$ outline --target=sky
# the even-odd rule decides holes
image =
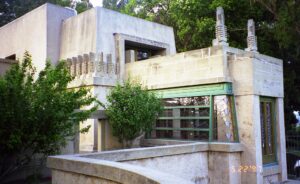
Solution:
[[[93,4],[94,8],[96,6],[102,6],[102,0],[91,0],[89,1]]]

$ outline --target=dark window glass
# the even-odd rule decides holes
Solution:
[[[197,119],[193,120],[181,120],[181,128],[191,128],[204,129],[209,128],[209,120],[200,120]]]
[[[194,131],[181,131],[181,139],[196,140],[203,140],[207,141],[209,137],[209,133],[208,132]]]
[[[275,121],[274,114],[275,116],[274,107],[275,103],[273,99],[271,98],[261,98],[260,107],[260,111],[261,131],[261,142],[263,158],[263,162],[264,164],[276,162],[275,143]]]
[[[209,108],[182,108],[184,109],[180,109],[180,116],[183,117],[200,117],[207,116],[205,117],[209,116]]]

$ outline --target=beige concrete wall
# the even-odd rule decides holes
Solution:
[[[164,156],[165,157],[148,158],[135,160],[123,161],[129,164],[141,166],[153,169],[158,171],[175,175],[198,184],[205,184],[209,183],[208,170],[208,152],[201,152],[197,153],[189,153],[180,155]],[[223,159],[222,162],[223,164]]]
[[[0,58],[4,58],[15,53],[17,58],[22,60],[25,51],[27,50],[32,55],[33,63],[37,70],[38,71],[42,70],[45,65],[47,57],[48,58],[54,61],[55,64],[58,59],[59,45],[60,40],[59,36],[60,32],[60,25],[62,20],[75,14],[72,10],[71,10],[50,4],[44,4],[21,17],[15,20],[0,28],[0,38],[1,42],[0,49]]]
[[[209,179],[209,183],[222,184],[240,184],[241,182],[241,173],[235,170],[241,165],[240,154],[241,153],[236,153],[216,152],[209,152],[208,155],[208,163],[209,163],[208,167]]]
[[[76,173],[60,171],[61,170],[52,170],[52,184],[92,184],[100,183],[103,184],[118,184],[118,182],[115,182],[104,178],[91,176],[84,175]]]
[[[50,59],[52,63],[56,65],[60,58],[61,39],[62,37],[62,22],[68,18],[76,15],[76,14],[75,10],[73,10],[54,5],[50,4],[47,4],[47,54],[47,59]]]
[[[44,68],[47,53],[46,49],[47,41],[47,24],[46,20],[47,14],[47,4],[39,7],[19,18],[15,20],[0,28],[0,38],[1,42],[0,49],[0,58],[4,58],[15,53],[17,58],[22,60],[25,50],[29,51],[32,55],[33,63],[37,70],[40,70]]]
[[[170,45],[170,53],[176,53],[175,43],[173,29],[170,27],[148,21],[130,16],[114,11],[99,7],[96,7],[82,13],[77,16],[64,21],[63,26],[61,47],[60,58],[65,59],[74,57],[78,55],[87,54],[90,52],[96,52],[94,53],[102,52],[105,54],[112,54],[113,63],[115,63],[116,57],[116,49],[114,33],[119,33],[126,34],[155,41],[163,42]]]
[[[82,152],[91,152],[95,150],[94,146],[96,146],[95,142],[97,137],[94,130],[98,130],[97,129],[95,126],[98,122],[98,120],[94,119],[87,119],[87,120],[81,123],[80,125],[80,129],[86,128],[86,127],[90,126],[90,128],[88,132],[84,133],[80,133],[79,138],[79,151]]]
[[[170,45],[170,54],[174,54],[176,53],[174,33],[172,27],[167,26],[142,19],[123,14],[118,12],[99,7],[96,7],[97,11],[97,50],[100,50],[104,52],[112,53],[113,57],[113,60],[115,60],[114,55],[115,57],[115,39],[113,33],[120,33],[129,35],[141,38],[165,43]]]
[[[126,64],[126,77],[129,78],[141,80],[139,81],[146,86],[150,89],[166,88],[183,86],[192,85],[197,85],[231,81],[226,72],[227,65],[224,59],[224,55],[222,47],[214,47],[210,48],[192,51],[187,52],[169,56],[155,58],[139,62],[131,63]]]
[[[95,7],[82,13],[74,17],[70,18],[66,20],[62,23],[61,41],[60,58],[65,59],[75,57],[79,55],[87,54],[90,52],[96,52],[96,31],[97,27],[96,22],[96,12],[97,14]]]
[[[233,87],[235,95],[256,95],[274,97],[284,97],[283,88],[283,65],[282,60],[257,53],[247,52],[238,49],[230,48],[224,48],[229,54],[227,58],[229,66],[229,74],[232,79],[233,83]]]
[[[242,172],[242,176],[241,180],[243,184],[247,184],[262,183],[262,179],[263,179],[262,175],[263,169],[262,161],[261,138],[260,124],[259,97],[252,95],[245,95],[241,96],[235,96],[236,105],[237,117],[239,137],[240,141],[244,146],[244,150],[241,155],[241,166],[242,168],[254,166],[258,169],[254,170],[255,171],[249,170],[246,172]]]
[[[271,58],[257,57],[252,60],[253,64],[253,74],[254,90],[254,94],[260,95],[263,96],[278,97],[282,97],[284,96],[283,73],[283,67],[282,60],[277,59],[275,58]]]
[[[235,95],[239,134],[241,143],[245,145],[245,152],[242,153],[242,167],[249,166],[254,166],[257,168],[256,172],[248,172],[242,173],[242,183],[265,183],[270,177],[272,181],[284,181],[287,179],[286,174],[286,152],[285,148],[283,100],[283,69],[282,60],[263,55],[257,53],[247,52],[236,49],[228,48],[227,52],[231,53],[228,57],[229,71],[233,84],[233,90]],[[263,166],[262,161],[261,138],[260,109],[260,96],[264,96],[276,98],[276,107],[275,112],[277,117],[276,119],[277,143],[277,158],[279,170],[269,172],[269,166]]]
[[[78,180],[80,178],[84,183],[88,178],[91,182],[94,177],[103,178],[121,183],[132,183],[130,184],[148,183],[150,179],[152,183],[181,184],[196,183],[201,184],[240,183],[240,172],[231,173],[230,167],[238,168],[240,161],[240,153],[243,149],[239,143],[194,143],[190,142],[184,144],[143,148],[139,148],[120,150],[102,152],[77,155],[48,157],[47,165],[53,170],[62,172],[62,175],[53,175],[53,180],[60,183]],[[59,179],[65,175],[64,172],[73,173],[66,176],[67,180]]]

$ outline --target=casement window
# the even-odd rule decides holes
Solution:
[[[260,100],[260,112],[261,132],[261,140],[262,150],[263,160],[263,164],[267,164],[276,162],[276,144],[275,135],[276,131],[275,124],[275,100],[272,98],[261,97]]]
[[[160,90],[156,92],[161,95],[164,106],[164,110],[158,119],[152,132],[151,133],[151,138],[187,140],[200,141],[216,141],[231,142],[238,141],[238,138],[235,114],[234,98],[232,92],[231,83],[221,83],[223,84],[206,85],[182,88]]]

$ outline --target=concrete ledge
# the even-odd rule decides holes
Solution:
[[[270,166],[264,166],[263,169],[263,176],[268,176],[278,174],[281,172],[280,169],[278,165],[272,165]]]
[[[113,161],[122,161],[135,160],[148,158],[157,157],[168,156],[172,155],[185,154],[199,152],[203,152],[208,150],[208,144],[206,143],[188,143],[190,144],[173,145],[144,148],[139,148],[129,149],[110,151],[106,151],[97,153],[85,154],[77,155],[81,157],[97,159]]]
[[[148,139],[147,141],[149,145],[152,141],[153,143],[168,144],[176,144],[178,145],[156,146],[157,147],[142,148],[126,149],[122,150],[108,151],[95,153],[83,154],[77,155],[80,157],[90,158],[97,159],[113,161],[125,161],[142,159],[156,157],[160,157],[173,155],[186,154],[198,152],[205,152],[209,151],[220,152],[225,152],[229,153],[234,152],[239,152],[243,151],[241,143],[217,143],[198,142],[180,141],[164,140],[152,139]]]
[[[112,181],[118,183],[132,183],[155,184],[192,184],[192,182],[183,179],[172,175],[160,172],[150,169],[143,167],[131,165],[130,164],[114,162],[102,160],[92,159],[73,156],[56,156],[52,157],[48,157],[47,164],[48,167],[55,171],[76,173],[81,175],[85,175],[89,177],[95,177],[104,180]],[[59,178],[54,178],[58,181],[59,181]]]
[[[219,152],[225,152],[229,153],[234,152],[242,152],[243,150],[243,148],[241,144],[239,143],[219,143],[215,142],[217,143],[208,143],[208,151]]]
[[[192,86],[202,84],[200,85],[209,84],[217,84],[227,82],[232,82],[232,79],[229,77],[216,77],[212,78],[200,79],[192,80],[184,82],[167,83],[167,81],[165,84],[153,85],[148,86],[149,89],[162,89],[175,87],[182,86],[180,87],[188,86]]]

